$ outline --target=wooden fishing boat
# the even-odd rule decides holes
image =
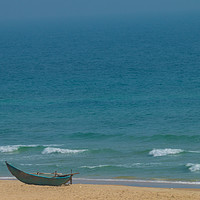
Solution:
[[[10,171],[12,175],[22,182],[27,184],[40,185],[58,186],[65,184],[69,181],[71,185],[72,183],[72,176],[80,173],[76,173],[66,174],[64,175],[56,172],[51,174],[49,173],[38,173],[40,172],[34,173],[26,173],[16,168],[10,164],[6,162],[5,162],[9,171]]]

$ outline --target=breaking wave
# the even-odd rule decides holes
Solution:
[[[5,153],[10,153],[15,152],[19,150],[21,149],[19,148],[31,148],[38,147],[38,145],[9,145],[5,146],[0,146],[0,152]]]
[[[167,148],[165,149],[154,149],[148,153],[150,154],[148,155],[152,155],[154,157],[164,156],[171,155],[179,154],[185,151],[181,149],[175,149]]]
[[[185,167],[189,167],[187,168],[192,172],[200,171],[200,164],[197,164],[189,163],[185,165],[187,166]]]
[[[48,147],[46,148],[42,151],[42,154],[48,154],[55,153],[70,154],[81,153],[89,150],[85,149],[77,150],[65,149],[57,148],[49,147]]]
[[[112,167],[109,165],[98,165],[94,166],[82,166],[79,168],[85,168],[92,169],[106,167]]]
[[[37,150],[38,149],[40,149],[46,147],[61,146],[59,145],[54,144],[50,145],[12,145],[0,146],[0,152],[3,153],[9,153],[22,152],[30,149],[34,149],[33,148]]]

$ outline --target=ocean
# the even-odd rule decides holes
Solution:
[[[5,25],[1,26],[0,35],[0,178],[12,177],[4,164],[5,160],[26,172],[55,172],[69,173],[71,169],[75,172],[81,172],[75,177],[83,179],[136,180],[183,182],[200,184],[200,65],[200,18],[193,16],[180,17],[151,18],[120,20],[91,20],[68,22],[55,22],[27,24]]]

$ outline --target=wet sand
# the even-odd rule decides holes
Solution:
[[[62,200],[66,199],[73,200],[96,200],[94,199],[103,200],[115,200],[119,199],[130,200],[143,200],[141,199],[150,200],[196,200],[200,199],[200,189],[179,189],[159,188],[135,187],[129,186],[107,185],[77,184],[66,186],[61,186],[57,187],[51,186],[41,186],[27,185],[20,182],[16,180],[0,180],[0,199],[5,200]]]

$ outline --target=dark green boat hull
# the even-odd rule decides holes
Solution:
[[[26,173],[18,169],[11,165],[6,162],[6,164],[8,168],[12,175],[16,177],[16,178],[22,182],[27,184],[40,185],[57,186],[59,186],[68,182],[71,178],[71,176],[57,177],[48,177],[32,174]]]

